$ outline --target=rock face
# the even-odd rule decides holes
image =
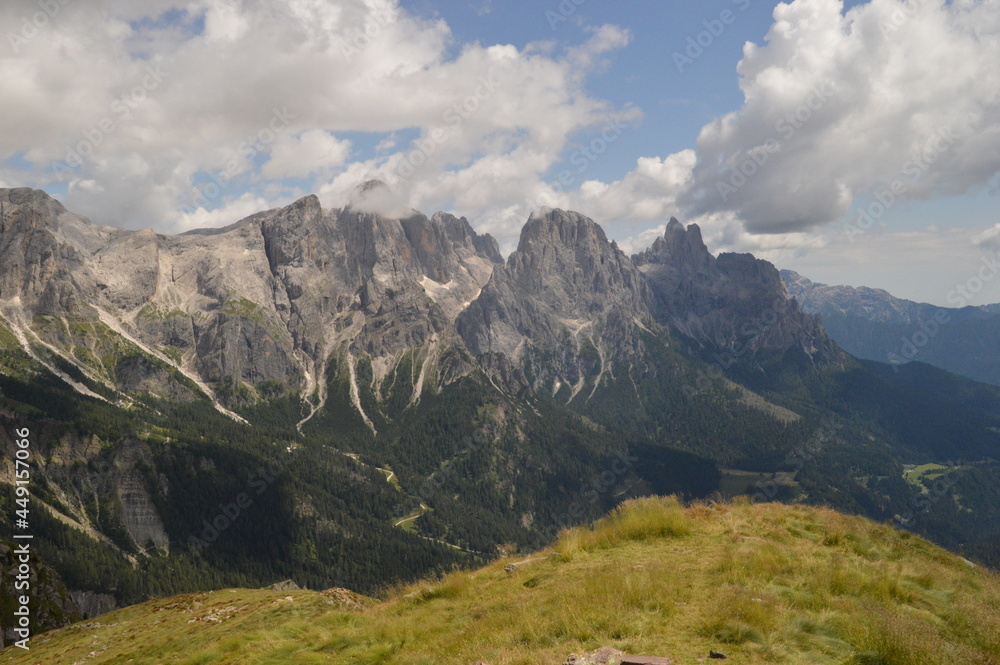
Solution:
[[[140,551],[151,553],[155,551],[164,554],[169,553],[169,538],[147,488],[147,484],[140,469],[145,465],[151,468],[153,459],[146,443],[127,440],[123,443],[115,464],[118,477],[115,482],[118,498],[121,504],[123,522],[130,537]]]
[[[107,613],[119,608],[113,595],[108,594],[96,593],[91,591],[70,591],[69,594],[84,619],[90,619]]]
[[[223,412],[277,386],[299,393],[317,409],[324,404],[330,360],[351,384],[354,404],[361,411],[356,366],[363,359],[370,362],[375,395],[406,353],[417,353],[420,365],[414,396],[478,367],[470,360],[436,372],[442,354],[457,347],[481,369],[511,389],[530,388],[574,399],[582,392],[590,396],[616,368],[643,371],[644,335],[672,330],[705,349],[749,354],[798,352],[813,363],[831,362],[838,354],[817,323],[789,299],[776,269],[748,255],[710,255],[696,225],[686,229],[674,219],[652,248],[630,260],[590,218],[556,209],[527,220],[517,250],[504,262],[494,238],[477,234],[465,219],[442,213],[391,219],[350,207],[325,211],[313,195],[284,208],[261,212],[225,228],[196,230],[175,237],[99,226],[72,214],[41,191],[0,189],[0,313],[25,350],[56,372],[72,364],[86,379],[74,380],[79,390],[116,399],[147,392],[171,400],[213,399]],[[158,533],[139,533],[158,545]]]
[[[747,254],[724,253],[713,258],[702,240],[700,228],[693,224],[686,229],[675,219],[671,219],[662,238],[658,238],[648,250],[634,257],[634,262],[648,281],[653,297],[651,307],[659,320],[705,348],[725,351],[733,359],[755,361],[759,354],[797,352],[818,365],[838,360],[840,354],[814,318],[802,311],[788,294],[777,269],[771,264]]]
[[[489,280],[500,255],[495,239],[476,234],[466,220],[440,214],[430,219],[418,214],[399,221],[352,209],[324,210],[313,195],[283,209],[262,212],[223,229],[204,229],[172,237],[97,226],[71,214],[41,191],[0,189],[0,305],[6,325],[22,337],[26,348],[38,342],[95,381],[116,390],[153,392],[173,399],[203,393],[213,398],[220,384],[253,387],[271,381],[308,396],[322,389],[322,379],[330,355],[369,355],[382,375],[388,372],[395,358],[407,350],[428,345],[436,348],[458,340],[453,331],[453,320]]]
[[[630,259],[609,241],[597,223],[576,213],[555,210],[530,219],[523,229],[518,247],[503,266],[498,268],[480,296],[458,317],[457,329],[473,354],[502,353],[529,376],[535,388],[558,391],[563,384],[570,384],[573,397],[588,384],[595,388],[603,374],[642,351],[636,328],[654,325],[648,306],[649,295],[645,280]]]

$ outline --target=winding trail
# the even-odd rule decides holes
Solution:
[[[396,522],[393,526],[395,527],[399,527],[408,522],[413,521],[426,514],[430,510],[429,507],[422,503],[421,502],[419,510],[413,514]]]

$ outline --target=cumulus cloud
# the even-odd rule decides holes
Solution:
[[[5,108],[0,135],[0,179],[33,187],[66,183],[68,207],[103,223],[170,231],[232,223],[239,216],[315,191],[326,206],[362,205],[390,214],[448,209],[464,215],[510,250],[530,210],[543,206],[577,209],[605,224],[622,245],[636,251],[671,216],[699,223],[713,248],[789,256],[828,245],[812,228],[852,217],[858,205],[880,205],[879,197],[927,198],[982,187],[996,176],[1000,137],[1000,3],[977,0],[874,0],[845,12],[842,0],[798,0],[778,5],[764,44],[747,44],[739,67],[744,106],[704,127],[693,150],[638,158],[634,169],[612,182],[599,181],[587,172],[618,127],[639,121],[640,109],[615,106],[588,93],[587,81],[632,40],[628,31],[616,26],[594,26],[581,44],[457,44],[446,22],[415,17],[395,0],[151,0],[75,0],[40,18],[38,0],[8,0],[0,5],[0,22],[11,29],[0,49],[0,98],[18,100]],[[356,186],[374,178],[389,185],[362,200],[356,198]]]
[[[690,216],[726,211],[736,213],[753,233],[779,233],[799,231],[844,218],[859,199],[923,198],[964,192],[985,185],[997,173],[1000,142],[1000,40],[1000,3],[971,0],[876,0],[844,12],[842,0],[797,0],[777,7],[765,45],[746,44],[739,68],[745,106],[705,126],[697,141],[697,160],[691,183],[679,201]]]
[[[236,198],[228,201],[221,207],[209,211],[203,208],[184,213],[175,230],[181,232],[201,228],[226,226],[244,218],[282,203],[290,203],[290,201],[271,201],[264,197],[250,193],[246,193]]]
[[[973,237],[973,244],[977,247],[990,250],[1000,251],[1000,223],[978,234]]]
[[[20,178],[32,187],[66,183],[66,205],[101,222],[130,227],[151,226],[164,231],[183,230],[196,223],[225,224],[252,205],[275,205],[311,189],[329,206],[343,206],[359,183],[375,177],[388,183],[397,209],[437,209],[450,203],[470,217],[481,215],[499,228],[510,222],[502,213],[560,159],[574,133],[600,123],[617,109],[585,91],[586,79],[630,39],[628,32],[614,26],[597,27],[584,43],[568,47],[455,44],[448,26],[441,20],[424,20],[407,12],[396,0],[295,0],[157,0],[143,4],[118,0],[73,0],[41,23],[0,48],[0,98],[18,100],[5,110],[0,135],[0,159],[28,164]],[[10,0],[0,5],[0,23],[7,26],[29,25],[39,6],[36,0]],[[358,135],[371,135],[378,150],[359,148]]]
[[[668,218],[677,211],[676,196],[689,184],[695,160],[695,151],[686,150],[664,158],[655,157],[638,159],[636,168],[619,181],[608,184],[595,180],[583,182],[578,191],[571,193],[568,197],[571,207],[587,210],[601,219],[620,219],[647,220]]]
[[[343,165],[349,156],[351,147],[350,141],[339,140],[324,130],[309,130],[296,137],[283,135],[276,140],[272,147],[269,161],[261,168],[261,175],[267,178],[281,179],[295,177],[304,177],[314,173],[322,173]]]

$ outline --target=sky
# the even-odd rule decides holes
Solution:
[[[392,215],[445,210],[464,217],[511,252],[531,211],[551,206],[576,210],[595,219],[630,254],[649,246],[671,217],[700,226],[711,251],[750,252],[819,282],[883,288],[900,297],[949,306],[1000,302],[1000,269],[993,261],[1000,244],[1000,0],[792,0],[452,0],[5,0],[0,7],[0,186],[40,187],[97,223],[169,233],[226,224],[315,192],[330,209],[353,205]],[[358,184],[379,178],[388,186],[360,199]]]

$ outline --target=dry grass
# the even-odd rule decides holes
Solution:
[[[672,656],[680,663],[695,663],[713,649],[728,653],[732,662],[885,665],[1000,663],[1000,580],[920,539],[885,526],[819,509],[793,506],[701,503],[685,509],[673,497],[630,501],[593,526],[563,532],[552,550],[564,555],[527,564],[510,577],[503,569],[504,562],[401,588],[364,612],[347,612],[312,592],[229,591],[157,601],[100,618],[101,627],[72,628],[38,638],[31,653],[2,652],[0,663],[128,663],[153,663],[461,665],[483,661],[496,665],[561,665],[568,654],[607,645],[635,653]],[[212,614],[226,617],[221,623],[207,620]]]

